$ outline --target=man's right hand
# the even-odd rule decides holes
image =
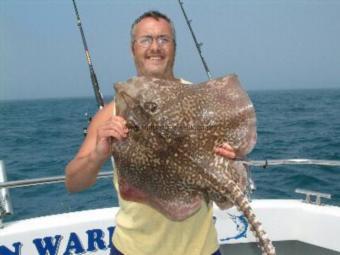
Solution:
[[[95,152],[97,157],[101,159],[106,159],[110,156],[111,152],[111,145],[112,139],[122,140],[122,139],[126,138],[128,133],[128,129],[126,126],[126,122],[122,117],[118,116],[111,116],[109,119],[100,125],[99,125],[97,129],[96,144]]]
[[[97,175],[105,161],[111,156],[111,147],[112,139],[122,140],[127,137],[128,130],[126,126],[126,122],[121,116],[113,116],[114,102],[109,103],[111,104],[106,105],[99,111],[97,113],[92,120],[88,128],[88,132],[83,143],[80,148],[77,154],[68,164],[65,169],[66,175],[66,186],[69,191],[74,192],[83,190],[89,187],[95,183]]]

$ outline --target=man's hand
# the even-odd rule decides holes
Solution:
[[[109,120],[105,121],[102,125],[98,127],[97,132],[96,145],[95,152],[98,158],[105,158],[105,159],[109,157],[111,153],[111,145],[112,139],[122,140],[123,139],[127,137],[128,130],[126,126],[125,127],[126,122],[122,117],[118,116],[112,116]]]
[[[236,158],[236,154],[234,149],[229,145],[230,144],[225,143],[221,145],[221,146],[214,149],[215,153],[228,159],[232,160]]]

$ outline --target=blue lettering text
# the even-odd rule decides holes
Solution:
[[[109,243],[108,248],[111,248],[113,246],[112,241],[113,235],[115,228],[116,227],[109,227],[107,228],[109,232]]]
[[[45,254],[52,255],[57,255],[61,239],[62,239],[62,236],[61,235],[57,235],[53,238],[54,237],[44,237],[43,239],[39,238],[33,240],[33,242],[35,245],[39,253],[39,255],[47,255]]]
[[[0,255],[20,255],[21,253],[21,251],[22,243],[18,242],[14,243],[11,245],[13,246],[15,250],[13,251],[9,250],[6,246],[0,246]]]
[[[97,250],[97,248],[100,249],[106,249],[106,245],[104,241],[103,240],[104,234],[102,230],[100,229],[92,229],[94,230],[90,230],[86,231],[86,232],[88,236],[88,250],[86,251],[90,251],[92,252]]]
[[[70,235],[67,246],[66,251],[62,254],[65,255],[80,254],[85,253],[85,251],[81,242],[79,239],[79,238],[76,233],[72,232]]]

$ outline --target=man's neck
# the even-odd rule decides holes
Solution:
[[[179,79],[175,77],[174,76],[173,74],[169,75],[152,75],[138,74],[138,76],[143,76],[153,78],[168,80],[179,81]]]

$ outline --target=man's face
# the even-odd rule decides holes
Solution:
[[[173,73],[173,69],[175,54],[175,46],[173,40],[173,36],[170,24],[165,20],[161,18],[157,20],[153,18],[149,17],[143,19],[135,26],[134,35],[134,42],[132,45],[132,51],[138,75],[141,76],[141,75],[154,77],[168,79],[174,79]],[[152,43],[148,46],[143,45],[137,42],[139,39],[144,37],[153,38]],[[170,38],[170,43],[160,44],[156,39],[161,37],[165,37]]]

